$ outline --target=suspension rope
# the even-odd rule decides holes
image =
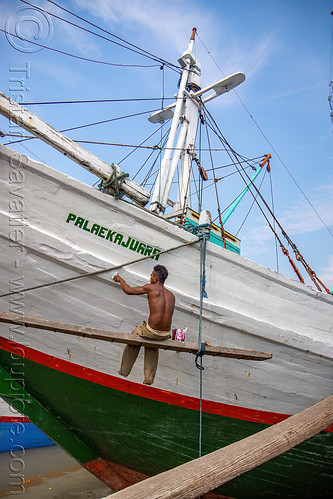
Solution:
[[[196,232],[200,241],[200,301],[199,324],[199,328],[198,339],[199,349],[195,357],[195,364],[199,371],[199,458],[202,454],[202,406],[203,384],[203,372],[204,368],[202,364],[202,359],[205,352],[205,344],[202,340],[202,328],[203,306],[203,299],[208,297],[205,288],[206,279],[205,274],[206,250],[207,241],[210,236],[211,224],[203,224],[196,227]]]
[[[133,264],[141,262],[148,259],[153,258],[149,255],[130,261],[124,264],[114,265],[105,269],[89,272],[74,276],[33,286],[19,290],[20,294],[21,293],[42,288],[71,281],[82,278],[101,274],[106,272],[115,270],[126,267]],[[198,242],[197,238],[193,240],[170,248],[166,250],[161,250],[158,255],[166,254],[172,251],[175,251],[184,247],[190,246]],[[0,295],[0,298],[17,294],[19,292],[17,291],[5,293]]]

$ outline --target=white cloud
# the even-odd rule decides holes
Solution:
[[[271,100],[286,99],[284,98],[289,97],[297,95],[311,91],[316,89],[321,88],[321,82],[317,82],[309,86],[296,87],[292,87],[284,90],[284,91],[271,96],[270,99]]]
[[[65,40],[66,50],[70,47],[70,53],[77,55],[82,55],[87,58],[94,59],[98,59],[100,55],[100,52],[96,44],[92,35],[81,30],[63,22],[57,25],[58,35],[60,38]]]
[[[88,0],[76,0],[75,4],[81,8],[87,10],[99,19],[103,18],[110,26],[111,31],[116,24],[120,24],[133,32],[133,36],[132,43],[136,43],[135,36],[142,32],[146,34],[146,39],[150,41],[149,45],[151,45],[151,37],[158,39],[162,45],[175,48],[181,51],[184,49],[184,37],[190,38],[190,32],[186,30],[188,23],[188,12],[183,3],[176,2],[172,0],[167,3],[158,1],[148,0],[113,0],[112,2],[108,0],[95,0],[95,3]]]
[[[326,183],[324,184],[319,184],[313,188],[308,197],[312,205],[312,207],[303,197],[300,202],[295,203],[289,207],[287,212],[280,218],[280,222],[287,232],[294,234],[306,234],[325,228],[324,221],[327,227],[333,227],[333,183]]]
[[[74,69],[73,71],[70,66],[64,66],[60,61],[58,65],[57,63],[51,61],[48,63],[43,60],[43,62],[34,62],[33,68],[35,73],[40,73],[38,74],[44,75],[50,80],[54,82],[59,82],[65,86],[71,88],[77,86],[78,82],[78,76]]]
[[[264,38],[257,34],[255,42],[248,40],[244,37],[230,32],[228,26],[224,26],[222,17],[217,17],[214,8],[208,3],[202,4],[186,1],[171,0],[167,2],[160,0],[96,0],[92,2],[88,0],[75,0],[75,5],[88,11],[99,19],[103,19],[110,24],[110,31],[117,24],[133,32],[133,39],[128,41],[138,44],[149,41],[149,45],[158,44],[158,53],[162,58],[174,57],[175,53],[180,55],[186,47],[186,42],[190,37],[192,27],[196,26],[198,30],[197,50],[203,52],[210,62],[211,69],[205,68],[205,74],[214,72],[218,75],[217,79],[221,77],[220,71],[202,44],[207,47],[213,58],[220,64],[223,59],[222,71],[228,74],[238,71],[245,71],[250,76],[260,71],[265,64],[276,43],[271,34]],[[211,83],[214,79],[209,76],[207,80]],[[223,47],[228,47],[228,51],[223,51]],[[160,54],[160,50],[164,50],[164,54]],[[140,38],[140,43],[136,38]]]

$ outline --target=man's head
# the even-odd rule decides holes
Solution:
[[[165,281],[168,276],[168,271],[165,266],[161,265],[156,265],[152,273],[152,277],[157,277],[159,283],[164,284]]]

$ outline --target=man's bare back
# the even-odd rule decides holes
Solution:
[[[148,301],[150,314],[148,320],[148,325],[153,329],[160,331],[170,331],[171,327],[172,317],[174,312],[175,302],[175,298],[173,294],[164,287],[164,280],[159,276],[157,271],[153,270],[150,277],[150,283],[139,287],[131,287],[118,275],[114,276],[114,280],[120,283],[123,290],[126,294],[135,295],[148,294]]]
[[[172,316],[174,311],[175,299],[174,295],[164,287],[164,285],[158,282],[159,283],[144,286],[148,295],[149,311],[150,311],[148,323],[151,328],[161,331],[170,331],[171,327]]]

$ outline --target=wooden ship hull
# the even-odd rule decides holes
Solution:
[[[168,288],[177,296],[173,328],[187,327],[187,340],[197,342],[200,310],[200,244],[197,236],[151,212],[122,200],[118,200],[1,145],[1,299],[1,311],[27,316],[127,333],[148,317],[146,297],[127,297],[111,279],[115,269],[133,285],[145,283],[156,261],[169,269]],[[0,356],[1,374],[1,396],[14,410],[28,418],[83,465],[116,490],[136,481],[174,467],[198,456],[199,422],[199,373],[192,355],[186,352],[161,351],[154,386],[142,385],[143,373],[141,356],[127,379],[117,375],[123,348],[121,344],[1,322]],[[332,359],[333,355],[332,324],[333,297],[322,293],[252,262],[230,251],[208,242],[206,258],[206,297],[203,304],[202,340],[215,345],[271,352],[272,358],[263,362],[203,356],[202,452],[207,453],[241,439],[304,409],[332,394]],[[332,431],[331,427],[298,447],[221,487],[217,493],[238,498],[269,494],[273,497],[329,497],[332,481]]]
[[[27,449],[49,446],[55,445],[53,441],[46,435],[34,424],[27,418],[18,414],[15,408],[8,404],[2,399],[0,399],[0,452],[10,452],[13,448],[14,440],[12,432],[16,424],[22,430],[19,435],[15,435],[15,445]]]

